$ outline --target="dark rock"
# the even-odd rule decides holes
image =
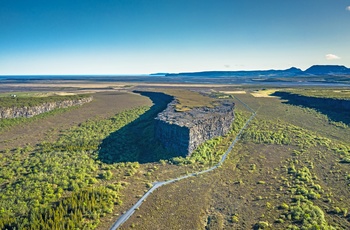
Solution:
[[[315,65],[313,66],[312,66],[306,70],[305,69],[305,73],[309,74],[318,75],[330,75],[335,74],[333,75],[342,74],[350,74],[350,69],[344,66],[340,65]]]
[[[210,139],[227,134],[234,119],[234,103],[231,101],[220,101],[219,105],[213,108],[204,107],[196,108],[186,112],[176,112],[175,109],[176,100],[175,100],[169,104],[166,110],[158,114],[156,128],[156,136],[160,141],[164,147],[173,152],[177,152],[180,156],[188,156],[202,143]]]
[[[235,71],[212,71],[194,72],[172,73],[167,74],[164,76],[171,77],[198,77],[202,78],[203,77],[209,78],[232,77],[267,77],[271,78],[288,77],[313,76],[323,75],[325,76],[332,75],[330,76],[337,75],[350,75],[350,69],[345,66],[341,65],[314,65],[304,71],[296,67],[292,67],[288,69],[282,70],[257,70]]]
[[[284,100],[288,100],[285,103],[297,106],[301,106],[314,109],[328,116],[328,118],[332,121],[342,122],[346,124],[346,125],[350,125],[350,100],[337,98],[330,98],[318,97],[306,96],[292,93],[288,92],[284,92],[279,91],[271,95],[277,96]]]
[[[75,100],[67,100],[63,101],[51,102],[44,103],[40,105],[29,107],[26,106],[22,107],[0,108],[0,119],[5,118],[13,118],[24,117],[28,118],[43,113],[48,112],[57,108],[65,108],[73,106],[81,105],[85,103],[91,102],[93,98],[91,97],[86,97],[88,98],[84,98]]]
[[[300,68],[291,67],[291,68],[283,70],[256,70],[248,71],[250,70],[244,71],[212,71],[194,72],[176,73],[167,74],[165,75],[170,77],[175,76],[179,76],[200,77],[224,77],[222,76],[231,77],[247,77],[266,76],[270,76],[268,77],[275,76],[281,77],[284,76],[286,77],[291,76],[297,76],[303,74],[303,72]]]

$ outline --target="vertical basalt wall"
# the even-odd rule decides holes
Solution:
[[[172,152],[176,153],[180,156],[187,156],[189,148],[190,140],[190,129],[187,127],[182,127],[175,124],[171,124],[164,121],[158,120],[157,119],[156,130],[156,136],[161,142],[164,147]]]
[[[215,114],[215,113],[210,117],[197,124],[190,129],[190,141],[189,145],[188,154],[192,153],[199,145],[206,141],[219,136],[222,136],[228,133],[230,129],[232,123],[234,119],[234,114],[233,109],[231,112],[227,111],[227,113],[221,114]]]
[[[318,108],[323,108],[335,110],[350,110],[350,100],[333,98],[322,98],[307,96],[285,92],[278,92],[278,91],[273,94],[274,96],[278,96],[289,101],[289,103],[297,105],[302,105],[307,107]]]
[[[234,118],[234,103],[231,101],[221,101],[220,105],[219,105],[214,108],[208,108],[206,107],[193,109],[187,112],[176,112],[174,108],[174,103],[170,103],[165,111],[157,115],[156,136],[164,146],[164,147],[180,156],[188,156],[201,144],[206,141],[215,137],[222,136],[228,133]]]
[[[59,108],[66,108],[68,107],[81,105],[92,101],[93,97],[88,97],[84,98],[75,100],[67,100],[54,102],[50,102],[44,103],[40,105],[34,106],[28,107],[30,106],[18,107],[4,108],[0,108],[0,119],[7,118],[14,118],[23,117],[27,118],[31,117]]]

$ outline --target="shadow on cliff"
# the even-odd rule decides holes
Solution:
[[[151,92],[135,91],[133,92],[138,93],[143,96],[149,97],[153,104],[151,108],[137,119],[115,132],[110,134],[101,144],[98,158],[103,162],[107,163],[130,162],[136,162],[142,163],[155,162],[164,159],[169,159],[175,156],[163,148],[159,141],[155,139],[155,116],[166,108],[168,103],[172,101],[174,97],[158,92]]]
[[[321,113],[326,114],[331,121],[342,122],[350,126],[350,101],[346,100],[327,98],[322,98],[310,97],[299,95],[293,94],[286,92],[276,92],[271,96],[277,96],[284,100],[288,101],[283,103],[297,106],[301,106],[314,109]]]

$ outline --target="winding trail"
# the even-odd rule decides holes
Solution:
[[[187,178],[196,176],[202,174],[207,173],[221,166],[226,159],[228,155],[232,150],[235,144],[236,144],[240,137],[242,133],[246,128],[251,121],[256,115],[256,112],[246,104],[238,98],[235,95],[235,98],[249,110],[253,113],[252,114],[245,124],[238,133],[236,137],[230,145],[229,147],[224,154],[219,162],[215,165],[205,170],[193,173],[187,175],[172,179],[164,181],[157,182],[157,181],[152,183],[153,185],[132,207],[121,216],[119,218],[112,226],[109,230],[115,230],[118,228],[130,218],[133,214],[141,205],[150,194],[158,188],[162,186],[182,180]]]

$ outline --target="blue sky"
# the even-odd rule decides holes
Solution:
[[[350,67],[350,0],[194,0],[58,0],[54,1],[42,0],[0,0],[0,75],[25,74],[138,74],[160,72],[173,72],[217,70],[285,69],[294,66],[305,69],[314,64],[340,64]]]

